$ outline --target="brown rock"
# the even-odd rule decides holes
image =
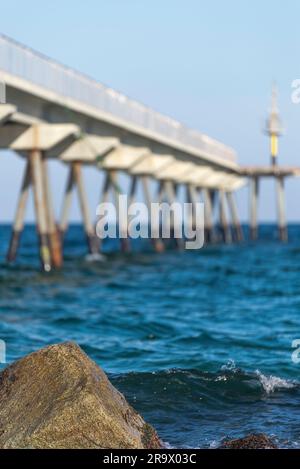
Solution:
[[[65,343],[48,347],[31,354],[16,362],[0,373],[0,448],[160,448],[161,444],[156,433],[126,401],[124,397],[111,384],[103,371],[74,343]]]
[[[277,447],[269,437],[263,434],[252,434],[242,438],[225,441],[221,446],[220,449],[277,449]]]

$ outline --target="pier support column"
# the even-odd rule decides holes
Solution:
[[[74,181],[77,187],[78,191],[79,200],[83,222],[87,240],[89,252],[92,254],[98,254],[99,250],[98,240],[95,235],[93,225],[91,221],[89,209],[85,190],[82,175],[82,170],[81,163],[77,162],[72,163],[73,167]]]
[[[135,202],[137,186],[138,179],[137,181],[137,176],[133,175],[135,176],[131,176],[130,187],[129,191],[128,206],[128,211],[130,206],[130,205],[134,203]],[[127,237],[129,242],[130,237],[129,230],[129,224],[130,220],[128,212],[127,215]],[[130,249],[130,246],[128,241],[128,247],[126,248]]]
[[[69,173],[66,187],[63,202],[60,222],[59,226],[59,230],[61,238],[61,244],[63,241],[64,235],[67,230],[69,221],[69,215],[71,206],[72,198],[72,193],[74,186],[74,177],[73,168],[71,164],[69,171]]]
[[[226,201],[225,194],[224,190],[219,189],[219,217],[221,234],[223,241],[227,244],[231,243],[232,239],[230,228],[227,220],[226,209]]]
[[[163,252],[164,250],[164,245],[162,241],[159,237],[159,221],[157,220],[151,220],[151,200],[149,184],[149,180],[147,176],[142,176],[141,179],[143,189],[144,197],[148,212],[148,220],[149,224],[148,228],[150,231],[150,237],[154,232],[155,237],[151,237],[151,241],[154,249],[157,252]],[[154,222],[154,226],[153,228],[153,224]]]
[[[250,191],[250,239],[255,241],[258,237],[257,213],[258,202],[259,192],[259,180],[257,176],[251,178]]]
[[[204,225],[205,234],[205,238],[206,242],[210,243],[215,242],[216,238],[215,233],[213,219],[213,207],[212,194],[210,190],[206,188],[203,188],[202,190],[204,205],[205,227]]]
[[[30,164],[28,159],[26,162],[21,190],[18,201],[17,206],[15,218],[8,251],[7,254],[7,261],[11,262],[15,261],[20,241],[21,234],[24,228],[24,219],[31,181]]]
[[[189,219],[188,218],[189,230],[191,231],[196,229],[196,213],[197,195],[198,195],[196,190],[194,186],[190,184],[186,184],[186,200],[188,204],[191,204],[191,210],[190,210],[188,215]]]
[[[105,203],[108,202],[109,196],[110,185],[111,185],[110,175],[109,171],[105,171],[104,177],[104,181],[102,190],[100,196],[99,204]],[[99,235],[97,232],[97,222],[95,225],[95,231],[98,235],[98,245],[100,252],[102,249],[102,245],[103,239],[102,237],[103,233],[99,232]]]
[[[287,242],[288,238],[285,209],[285,205],[284,182],[284,178],[282,177],[277,177],[276,181],[277,189],[277,200],[278,222],[278,229],[279,237],[280,241],[285,242]]]
[[[160,213],[158,213],[159,217],[157,219],[153,220],[152,219],[151,230],[151,238],[153,242],[154,247],[157,252],[161,252],[165,251],[165,245],[164,241],[161,236],[161,222]],[[158,181],[157,194],[156,203],[160,204],[163,202],[164,188],[164,182],[162,181]]]
[[[109,169],[111,170],[107,170],[106,175],[104,186],[102,193],[102,197],[101,202],[104,203],[108,201],[109,195],[110,190],[112,190],[115,202],[116,214],[116,220],[119,231],[120,243],[122,252],[130,252],[130,243],[128,235],[128,212],[123,213],[123,208],[126,208],[120,206],[120,197],[121,193],[118,184],[118,174],[116,170]],[[133,190],[132,197],[134,197],[135,187],[130,188]]]
[[[119,217],[119,198],[120,192],[118,186],[117,175],[115,170],[105,170],[105,178],[102,191],[100,197],[100,204],[109,202],[110,191],[112,191],[113,196],[114,196],[116,212],[116,222],[121,235],[122,232],[124,237],[120,237],[121,250],[124,252],[130,251],[130,246],[128,232],[128,213],[122,214],[121,220]],[[135,175],[131,181],[129,204],[133,202],[135,197],[137,182]],[[101,251],[102,240],[100,233],[98,236],[98,245]],[[96,226],[95,229],[96,232]]]
[[[117,219],[117,223],[119,230],[120,239],[121,251],[125,253],[130,251],[130,241],[128,237],[128,228],[127,224],[128,220],[128,213],[123,213],[122,207],[120,205],[120,197],[121,193],[118,184],[118,174],[116,170],[110,170],[110,178],[111,186],[113,191],[115,202]]]
[[[43,178],[43,182],[45,194],[45,204],[47,225],[49,242],[53,267],[58,268],[62,267],[63,261],[61,244],[61,240],[59,234],[58,229],[56,225],[53,211],[52,200],[50,186],[48,176],[48,167],[46,158],[43,158],[42,162]]]
[[[192,205],[190,205],[188,216],[188,219],[190,234],[194,233],[194,240],[196,237],[196,233],[201,229],[202,233],[203,231],[204,242],[206,241],[205,222],[205,205],[203,201],[203,196],[202,191],[197,189],[195,185],[189,183],[186,187],[187,202]],[[197,205],[200,204],[200,195],[201,197],[201,202],[203,205],[203,219],[198,220],[199,213],[197,209]]]
[[[136,195],[137,183],[137,176],[132,176],[131,179],[129,195],[128,204],[129,205],[133,204],[135,200]]]
[[[29,152],[30,168],[33,188],[37,230],[39,239],[39,247],[42,269],[47,272],[51,271],[52,266],[51,257],[47,226],[46,209],[46,197],[43,178],[42,157],[41,151],[34,149]]]
[[[227,200],[231,216],[234,238],[237,242],[240,242],[244,240],[243,231],[239,220],[237,207],[236,205],[236,201],[232,192],[226,192]]]
[[[170,236],[174,241],[176,246],[179,250],[183,250],[184,248],[184,241],[183,237],[181,238],[176,238],[175,235],[176,228],[175,226],[175,222],[176,222],[173,210],[170,213]],[[165,181],[164,184],[165,190],[167,197],[169,205],[172,206],[172,204],[176,202],[176,198],[177,186],[171,181]]]

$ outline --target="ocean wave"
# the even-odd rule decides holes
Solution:
[[[295,447],[297,439],[294,435],[292,440],[288,429],[293,421],[293,415],[299,410],[300,396],[300,383],[280,377],[263,373],[259,370],[253,371],[248,371],[238,367],[234,361],[230,361],[215,372],[211,372],[192,369],[171,369],[148,372],[134,372],[111,376],[112,383],[125,395],[128,400],[158,431],[163,441],[168,443],[171,447],[199,448],[201,447],[210,448],[218,447],[225,438],[238,438],[253,433],[265,433],[275,439],[280,447]]]
[[[180,399],[181,402],[195,400],[204,402],[208,405],[223,404],[235,402],[243,402],[267,397],[277,392],[287,392],[300,391],[300,383],[298,382],[271,375],[264,374],[259,370],[249,372],[237,367],[233,361],[229,361],[226,365],[222,366],[218,372],[209,372],[192,369],[172,369],[149,372],[133,372],[120,375],[112,375],[113,383],[128,395],[133,390],[139,389],[142,394],[154,395],[162,398],[161,401],[165,406],[166,401]]]
[[[294,381],[288,380],[278,377],[271,375],[267,376],[262,373],[258,370],[256,370],[256,374],[265,392],[268,394],[275,392],[277,390],[287,389],[291,389],[296,387],[300,384]]]

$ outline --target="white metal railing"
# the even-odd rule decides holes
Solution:
[[[60,95],[74,99],[140,127],[154,132],[182,144],[193,147],[197,150],[213,157],[217,157],[236,162],[236,155],[233,149],[199,132],[187,128],[179,122],[159,113],[96,81],[72,69],[58,63],[5,36],[0,34],[0,69],[12,75],[20,77],[34,84],[39,85]]]

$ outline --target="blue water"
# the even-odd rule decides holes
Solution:
[[[33,227],[26,227],[17,265],[8,267],[3,260],[9,237],[9,226],[0,226],[0,338],[7,342],[7,362],[12,361],[45,345],[73,339],[108,373],[113,383],[157,430],[163,441],[174,447],[214,447],[225,437],[241,436],[251,432],[264,432],[272,436],[284,447],[300,447],[300,364],[292,363],[292,340],[300,338],[300,226],[289,226],[290,242],[286,246],[276,242],[274,226],[261,227],[261,240],[255,244],[206,247],[199,251],[152,253],[147,243],[137,247],[132,254],[124,255],[113,251],[115,246],[106,245],[108,253],[105,262],[93,262],[85,256],[84,238],[80,226],[72,226],[66,240],[65,263],[62,271],[45,275],[38,271],[36,239]]]

